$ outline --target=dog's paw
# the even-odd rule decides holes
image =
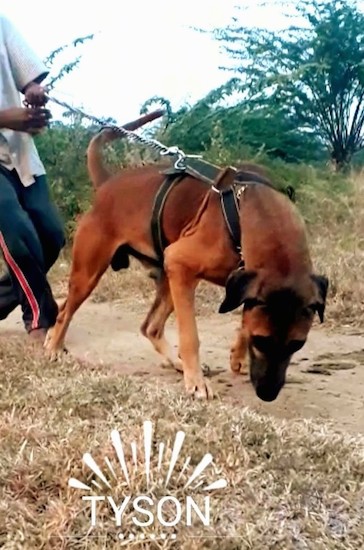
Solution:
[[[230,367],[233,372],[237,374],[246,375],[250,374],[249,373],[249,367],[246,358],[238,357],[232,353],[230,356]]]
[[[52,348],[52,338],[54,334],[54,327],[48,329],[44,342],[43,347],[47,350],[51,350]]]
[[[48,330],[43,346],[45,351],[46,356],[52,361],[57,361],[61,359],[65,354],[69,354],[67,349],[62,342],[57,346],[55,345],[53,335],[54,337],[54,329],[52,328]]]
[[[214,396],[210,383],[202,376],[200,376],[195,379],[191,377],[185,380],[185,385],[186,391],[188,395],[197,399],[208,400],[212,400]]]
[[[166,368],[173,369],[180,373],[183,373],[183,366],[182,361],[178,358],[174,360],[170,358],[165,358],[161,363],[161,368]]]
[[[45,350],[45,353],[48,358],[50,362],[58,362],[62,360],[63,358],[69,354],[68,349],[64,347],[56,350],[48,349]]]

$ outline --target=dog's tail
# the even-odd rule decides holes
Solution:
[[[105,128],[91,139],[87,151],[87,164],[89,176],[93,185],[94,189],[96,189],[111,176],[111,175],[104,165],[102,153],[102,146],[108,142],[124,136],[121,133],[111,128]],[[130,131],[133,131],[146,124],[160,117],[164,114],[164,110],[156,110],[124,125],[123,128]]]

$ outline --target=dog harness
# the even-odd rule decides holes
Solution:
[[[200,159],[189,158],[185,169],[172,168],[163,172],[166,176],[155,197],[152,210],[151,225],[151,231],[154,247],[158,260],[158,265],[163,268],[164,251],[168,244],[162,228],[162,220],[163,210],[170,192],[185,176],[191,176],[208,184],[210,188],[219,194],[222,213],[233,245],[241,256],[241,239],[239,205],[239,198],[246,185],[260,183],[270,185],[268,181],[257,173],[246,171],[239,171],[233,167],[221,168]]]

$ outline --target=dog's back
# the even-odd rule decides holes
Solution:
[[[310,270],[312,266],[307,242],[305,225],[301,216],[297,209],[286,196],[265,185],[257,184],[246,188],[244,201],[248,205],[241,210],[241,218],[244,255],[247,265],[254,269],[258,267],[274,267],[283,274],[301,270]]]

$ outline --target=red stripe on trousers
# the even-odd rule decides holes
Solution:
[[[38,328],[38,324],[40,315],[40,309],[38,303],[30,286],[23,273],[10,253],[5,241],[2,233],[0,231],[0,244],[6,261],[14,273],[30,305],[32,312],[33,317],[32,324],[32,329]]]

